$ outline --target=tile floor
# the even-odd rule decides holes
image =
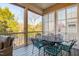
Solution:
[[[33,45],[32,44],[18,49],[13,50],[13,56],[38,56],[38,50],[35,46],[34,48],[34,51],[32,55],[32,51]],[[43,52],[43,48],[41,48],[40,55],[43,56],[44,55]],[[42,52],[41,53],[41,51],[42,51]]]

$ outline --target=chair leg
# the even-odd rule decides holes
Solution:
[[[40,48],[39,51],[38,56],[40,56]]]
[[[62,55],[62,50],[61,52],[61,57]]]
[[[68,55],[71,56],[71,51],[70,52],[69,50]]]
[[[45,55],[45,47],[44,49],[44,57]]]
[[[32,52],[32,56],[34,51],[34,47],[33,45]]]

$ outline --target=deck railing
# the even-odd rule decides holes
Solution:
[[[13,46],[14,49],[18,48],[25,45],[25,41],[24,37],[25,33],[23,32],[19,32],[17,33],[0,33],[0,35],[10,36],[14,37]]]
[[[31,44],[31,38],[36,38],[34,37],[38,34],[42,34],[42,31],[35,31],[31,32],[28,32],[28,44]]]
[[[16,49],[26,45],[26,41],[28,41],[28,44],[31,44],[30,41],[31,43],[30,38],[35,37],[36,34],[39,33],[41,34],[43,32],[39,31],[35,31],[33,32],[28,32],[28,33],[23,32],[11,33],[0,33],[0,35],[11,36],[15,37],[14,38],[13,44],[13,48]],[[28,37],[26,39],[23,37],[27,34],[28,34]]]

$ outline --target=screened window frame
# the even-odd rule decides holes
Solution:
[[[42,17],[41,20],[42,20],[42,24],[41,25],[42,25],[42,28],[41,31],[36,31],[34,30],[34,31],[30,31],[28,30],[28,33],[30,33],[30,32],[43,32],[43,16],[31,10],[29,8],[28,11],[35,13],[35,14],[40,15]],[[39,18],[39,17],[38,17]],[[29,19],[28,20],[29,20]],[[28,21],[29,22],[29,21]],[[29,24],[29,23],[28,24]]]
[[[76,4],[74,4],[74,5],[63,8],[56,10],[56,15],[54,16],[57,16],[56,21],[56,25],[55,23],[56,27],[56,33],[57,31],[57,27],[58,21],[65,21],[66,29],[65,33],[66,32],[67,34],[68,25],[67,27],[68,21],[68,19],[77,19],[76,22],[78,19],[78,14],[76,17],[68,18],[67,17],[67,9],[70,8],[77,7],[78,9],[78,5]],[[65,9],[65,17],[67,18],[63,19],[58,19],[57,12],[63,10]],[[77,26],[77,21],[76,23],[76,28]],[[76,9],[77,10],[76,13],[79,11]]]
[[[43,18],[43,33],[47,32],[49,35],[50,30],[49,32],[50,28],[49,30],[49,24],[53,22],[54,28],[55,31],[55,14],[55,12],[50,12],[52,13],[48,13],[44,15]],[[48,24],[47,28],[48,26],[48,31],[45,31],[45,24]],[[44,20],[45,15],[47,15],[47,17],[45,17],[49,20],[47,21],[44,21],[45,19]],[[51,20],[50,19],[50,16],[54,16],[54,17],[51,17],[53,19],[54,19],[54,20]],[[52,32],[54,33],[56,31]],[[52,15],[52,14],[53,14],[54,15]]]

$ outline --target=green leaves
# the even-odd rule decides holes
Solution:
[[[8,7],[4,7],[6,8],[0,8],[0,32],[16,32],[20,29],[17,28],[19,27],[17,21],[15,21],[14,14],[10,11]]]

